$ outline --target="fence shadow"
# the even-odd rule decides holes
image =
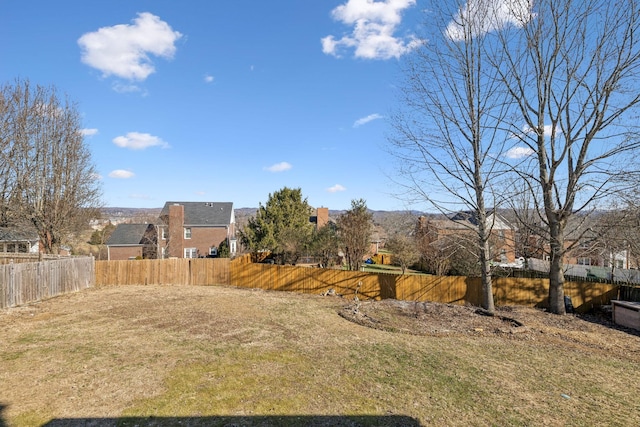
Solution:
[[[601,310],[593,310],[587,313],[578,313],[577,317],[587,322],[594,323],[606,327],[610,329],[615,330],[626,333],[626,334],[635,336],[640,337],[640,330],[638,330],[621,325],[616,324],[613,320],[611,313],[608,313]]]
[[[370,415],[347,416],[331,415],[316,415],[286,416],[216,416],[194,417],[133,417],[111,418],[66,418],[54,419],[43,425],[43,427],[109,427],[116,426],[120,427],[147,426],[173,426],[177,425],[188,426],[261,426],[350,426],[354,427],[363,426],[399,426],[416,427],[421,425],[415,418],[399,415],[380,416]],[[5,425],[0,422],[0,427]]]

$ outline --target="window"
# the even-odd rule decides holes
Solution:
[[[624,268],[624,260],[618,260],[614,261],[616,262],[616,267],[619,268]]]
[[[184,258],[197,258],[197,249],[195,248],[185,248],[184,251]]]
[[[168,237],[168,232],[167,228],[163,227],[161,230],[161,236],[162,240],[166,240]]]
[[[191,228],[187,227],[185,227],[184,230],[184,239],[191,239]]]
[[[582,257],[577,259],[577,264],[580,265],[587,265],[587,266],[591,265],[591,260],[590,258]]]

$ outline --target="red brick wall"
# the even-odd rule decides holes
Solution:
[[[227,238],[227,231],[226,227],[210,228],[212,227],[191,227],[191,239],[184,239],[183,244],[183,248],[197,248],[197,256],[206,256],[209,254],[209,250],[212,246],[219,247],[220,243]],[[184,253],[180,256],[183,257]]]
[[[127,260],[131,258],[134,258],[139,256],[142,257],[142,246],[125,246],[121,247],[109,247],[109,260]]]

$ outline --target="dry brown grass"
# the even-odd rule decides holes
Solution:
[[[534,309],[509,309],[500,313],[526,324],[522,330],[508,321],[476,315],[471,308],[395,302],[363,303],[358,307],[359,320],[376,328],[364,327],[339,315],[354,311],[350,302],[337,298],[215,287],[101,287],[0,313],[0,405],[4,406],[2,416],[8,426],[59,425],[290,425],[308,424],[315,425],[640,425],[640,386],[635,379],[640,365],[640,336],[576,316],[557,317]]]

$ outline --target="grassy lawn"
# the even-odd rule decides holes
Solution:
[[[0,425],[16,426],[111,425],[374,425],[547,426],[640,425],[640,385],[636,379],[640,368],[640,337],[604,327],[597,333],[610,335],[610,345],[622,350],[612,353],[605,348],[585,346],[577,339],[564,341],[540,333],[524,340],[515,336],[419,336],[387,332],[352,324],[336,314],[346,303],[338,298],[214,287],[101,287],[0,313],[0,404],[2,408]]]
[[[362,264],[361,271],[373,273],[385,273],[398,274],[402,274],[401,267],[392,265],[374,264]],[[409,269],[408,268],[404,274],[426,274],[421,272]]]

